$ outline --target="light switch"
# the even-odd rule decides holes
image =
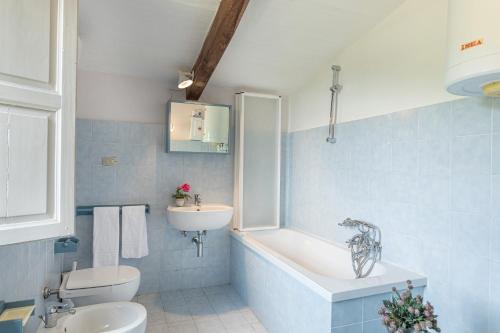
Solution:
[[[109,156],[107,157],[102,157],[102,165],[105,166],[113,166],[119,163],[116,157],[114,156]]]

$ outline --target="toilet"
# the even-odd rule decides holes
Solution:
[[[76,306],[83,306],[101,303],[123,301],[131,301],[137,292],[140,284],[140,272],[137,268],[128,266],[107,266],[103,267],[91,268],[72,271],[63,274],[61,286],[59,290],[59,297],[63,299],[71,299]]]

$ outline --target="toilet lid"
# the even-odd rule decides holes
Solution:
[[[77,289],[101,287],[127,283],[137,279],[140,277],[140,273],[138,269],[130,266],[107,266],[105,267],[83,269],[70,272],[66,285],[66,289]]]

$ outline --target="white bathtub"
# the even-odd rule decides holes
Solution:
[[[378,263],[369,277],[356,280],[352,267],[349,249],[341,244],[326,241],[304,233],[290,229],[279,229],[274,230],[243,232],[233,231],[232,236],[265,259],[277,266],[303,283],[330,302],[335,302],[374,295],[389,292],[393,286],[401,289],[405,287],[407,280],[412,280],[414,287],[421,287],[426,285],[426,278],[417,274],[384,262]]]

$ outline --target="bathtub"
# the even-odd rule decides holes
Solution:
[[[426,282],[425,277],[382,261],[375,266],[370,276],[366,278],[356,279],[352,268],[350,250],[343,244],[332,243],[302,232],[290,229],[270,230],[245,232],[233,231],[231,243],[231,280],[236,289],[271,332],[342,332],[353,325],[352,330],[363,332],[374,332],[383,331],[376,311],[382,299],[389,297],[392,286],[400,289],[406,288],[406,280],[411,280],[418,291],[422,292]],[[302,304],[306,302],[306,306],[300,308],[311,309],[304,314],[294,308],[294,303]]]

